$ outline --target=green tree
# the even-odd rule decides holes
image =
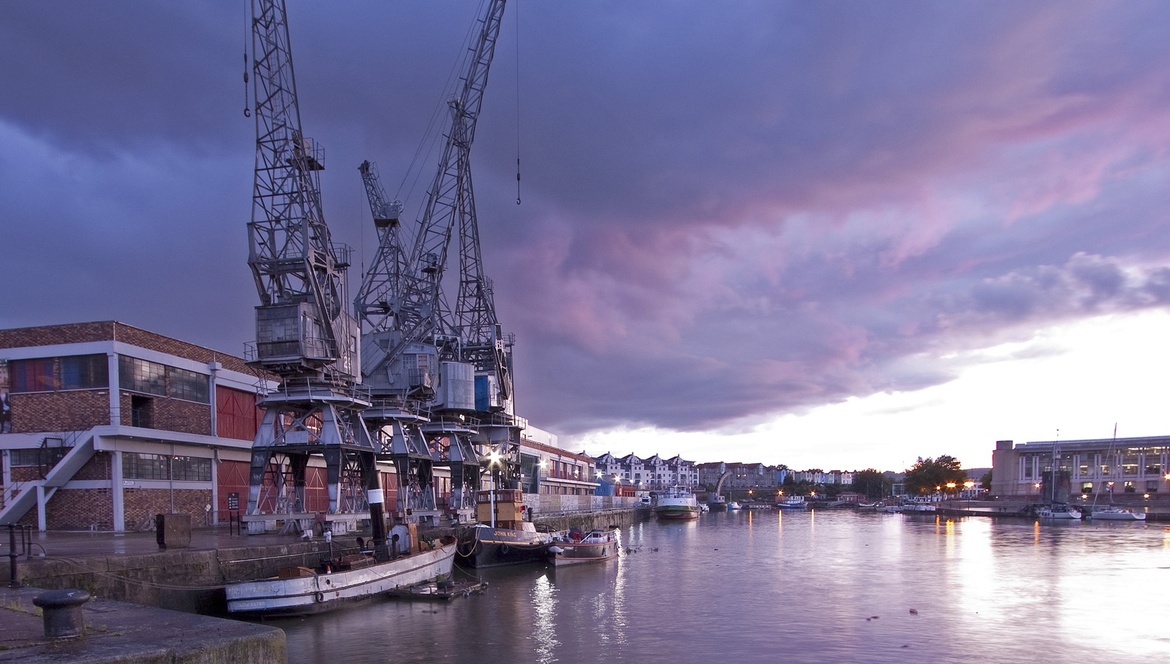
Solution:
[[[980,477],[980,485],[984,490],[989,491],[991,490],[992,482],[992,471],[989,471]]]
[[[866,496],[866,501],[875,501],[880,499],[889,493],[888,483],[883,473],[871,468],[853,473],[853,490]]]
[[[940,455],[937,459],[925,458],[919,458],[915,465],[906,470],[904,479],[906,491],[913,495],[920,495],[930,493],[945,487],[949,483],[953,483],[957,486],[961,486],[966,480],[966,475],[957,459],[948,455]]]

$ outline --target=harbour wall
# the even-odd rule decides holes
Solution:
[[[295,566],[315,567],[324,559],[358,551],[355,540],[334,538],[332,546],[318,538],[314,540],[259,545],[212,548],[171,549],[146,553],[120,553],[96,543],[90,553],[61,556],[21,558],[16,572],[19,585],[48,589],[78,588],[89,592],[92,596],[143,605],[214,616],[226,615],[225,584],[274,576],[282,569]],[[628,526],[649,514],[649,510],[610,509],[552,514],[536,513],[534,522],[540,530],[556,531],[577,528],[584,530]],[[457,526],[421,530],[419,539],[426,540],[457,534]]]
[[[18,580],[22,585],[51,589],[76,588],[86,590],[91,596],[206,615],[223,615],[227,612],[223,584],[275,575],[280,569],[295,566],[313,567],[329,555],[329,546],[322,541],[213,550],[170,550],[144,554],[103,554],[23,560],[18,567]],[[335,545],[334,555],[345,551]]]
[[[585,531],[614,527],[619,528],[624,528],[638,521],[648,518],[651,514],[649,510],[618,509],[595,512],[583,512],[552,515],[535,515],[534,522],[539,529],[553,531],[567,530],[575,528]]]

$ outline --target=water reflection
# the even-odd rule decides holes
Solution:
[[[535,615],[535,628],[533,632],[534,637],[537,660],[543,664],[556,661],[555,653],[559,643],[556,638],[556,605],[555,590],[548,576],[541,575],[532,588],[531,599]]]
[[[350,611],[287,623],[290,662],[377,661],[577,662],[740,661],[921,662],[982,660],[995,662],[1118,659],[1148,661],[1168,650],[1162,606],[1170,592],[1170,574],[1166,574],[1170,531],[1160,524],[1051,526],[1031,521],[1001,521],[813,510],[805,512],[710,513],[691,523],[642,522],[622,530],[622,555],[615,561],[555,569],[536,566],[485,570],[476,574],[491,582],[487,593],[444,604],[380,603]]]

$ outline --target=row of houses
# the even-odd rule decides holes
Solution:
[[[723,478],[723,487],[735,489],[774,489],[778,490],[786,484],[800,483],[804,482],[814,485],[835,485],[844,486],[853,484],[853,472],[836,470],[824,471],[820,469],[814,469],[798,471],[790,469],[784,464],[771,466],[760,463],[712,462],[698,464],[698,485],[714,488]]]

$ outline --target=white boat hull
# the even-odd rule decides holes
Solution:
[[[1146,514],[1142,512],[1138,512],[1122,509],[1107,509],[1093,511],[1087,516],[1093,520],[1133,521],[1146,521]]]
[[[1037,515],[1042,519],[1057,520],[1080,520],[1082,516],[1081,512],[1075,508],[1071,507],[1059,507],[1055,508],[1043,507],[1037,511]]]
[[[434,549],[357,569],[292,578],[277,578],[230,584],[225,588],[229,613],[256,615],[303,615],[331,610],[339,606],[385,594],[398,588],[423,582],[442,574],[450,574],[456,549],[455,542]]]
[[[654,513],[659,520],[686,520],[699,518],[700,508],[694,495],[681,487],[672,487],[659,496],[654,507]]]

